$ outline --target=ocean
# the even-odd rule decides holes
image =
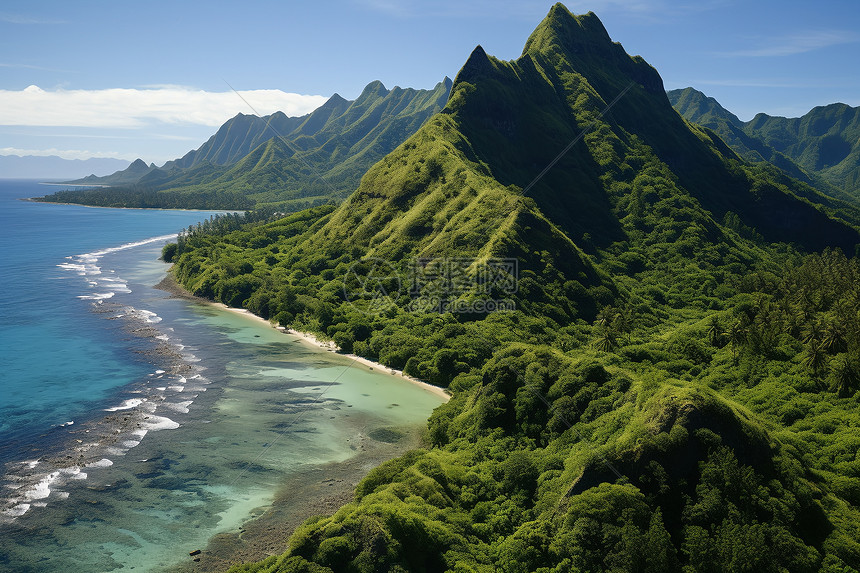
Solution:
[[[204,549],[219,535],[241,532],[250,519],[264,514],[274,501],[303,488],[302,476],[317,480],[339,464],[361,464],[364,472],[380,457],[409,445],[442,398],[408,381],[307,344],[247,315],[172,296],[156,287],[169,267],[158,259],[162,246],[184,228],[214,214],[210,212],[107,209],[28,202],[19,198],[44,195],[53,189],[32,180],[0,180],[0,240],[5,294],[0,304],[0,572],[91,571],[172,571],[190,564],[189,550]]]

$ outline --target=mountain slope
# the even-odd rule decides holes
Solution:
[[[388,91],[379,81],[370,83],[355,101],[348,101],[336,94],[322,106],[306,116],[291,119],[280,112],[263,117],[240,114],[228,121],[203,146],[159,168],[139,169],[137,163],[128,169],[103,178],[90,178],[76,183],[127,186],[122,189],[68,192],[45,199],[113,206],[149,206],[247,209],[256,206],[274,206],[283,210],[292,210],[333,200],[338,201],[354,190],[366,169],[398,145],[445,105],[452,82],[447,78],[431,90],[394,88]]]
[[[743,162],[715,133],[685,121],[672,109],[656,70],[613,43],[595,14],[575,16],[558,3],[530,37],[521,58],[505,63],[476,48],[456,77],[446,108],[368,171],[357,190],[339,207],[325,206],[266,222],[216,221],[184,235],[165,251],[178,281],[194,292],[333,340],[343,349],[451,389],[452,400],[432,414],[427,446],[373,470],[357,488],[355,500],[332,516],[311,520],[296,532],[286,553],[234,571],[831,571],[860,567],[860,482],[855,461],[860,320],[856,312],[860,265],[838,249],[853,253],[860,237],[850,223],[827,216],[819,194],[775,169]],[[488,303],[514,302],[498,313]]]
[[[804,168],[819,173],[833,184],[856,194],[860,189],[860,108],[853,108],[845,104],[838,103],[815,108],[800,118],[771,117],[760,113],[745,126],[745,131],[756,136],[775,149],[791,158]]]
[[[677,111],[688,120],[712,129],[740,155],[750,161],[768,161],[792,176],[815,186],[842,199],[856,199],[860,183],[860,108],[852,108],[841,103],[815,108],[800,118],[790,119],[759,114],[753,120],[745,123],[726,110],[715,100],[692,88],[668,91],[668,97]]]

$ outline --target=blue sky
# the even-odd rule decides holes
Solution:
[[[291,115],[305,114],[336,92],[352,100],[369,81],[380,79],[387,86],[430,88],[447,75],[453,78],[477,43],[502,60],[518,58],[527,37],[552,6],[548,1],[514,0],[349,0],[309,2],[249,0],[241,2],[158,0],[137,3],[120,0],[94,1],[4,0],[0,8],[0,154],[57,154],[66,157],[110,156],[163,163],[201,145],[225,120],[239,112],[253,113],[228,85],[238,90],[261,114],[281,109]],[[772,115],[799,116],[813,107],[837,101],[860,106],[860,1],[844,0],[811,2],[736,0],[578,0],[565,3],[574,13],[596,12],[614,40],[658,68],[667,89],[692,86],[709,94],[746,121],[761,110]]]

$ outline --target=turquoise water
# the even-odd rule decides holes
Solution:
[[[167,267],[157,259],[166,238],[210,213],[102,209],[23,202],[16,198],[44,194],[45,188],[32,182],[0,181],[0,248],[3,254],[6,295],[0,302],[0,372],[0,571],[153,571],[187,560],[189,548],[202,547],[216,533],[236,530],[243,521],[268,503],[289,474],[317,465],[346,460],[371,446],[375,428],[417,428],[442,399],[404,380],[356,364],[344,357],[308,346],[248,316],[175,298],[151,287],[162,279]]]

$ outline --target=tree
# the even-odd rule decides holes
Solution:
[[[850,359],[847,354],[841,354],[834,359],[831,371],[831,383],[830,388],[841,398],[849,397],[854,394],[860,385],[860,374],[853,360]]]
[[[708,323],[708,328],[706,331],[707,338],[710,344],[716,348],[721,347],[723,340],[723,332],[717,315],[714,314],[710,316]]]
[[[738,347],[746,343],[748,331],[740,319],[738,319],[733,323],[725,334],[728,338],[729,342],[732,346],[733,361],[737,362],[737,353]]]
[[[595,344],[597,349],[604,352],[609,352],[616,348],[618,345],[617,339],[611,327],[603,327],[599,329],[599,337]]]
[[[832,354],[846,351],[847,343],[843,332],[840,326],[834,322],[828,324],[824,330],[822,342],[822,346],[825,352]]]
[[[818,378],[820,371],[826,367],[826,353],[821,343],[812,339],[806,346],[803,363],[807,368],[811,370],[814,377]]]

